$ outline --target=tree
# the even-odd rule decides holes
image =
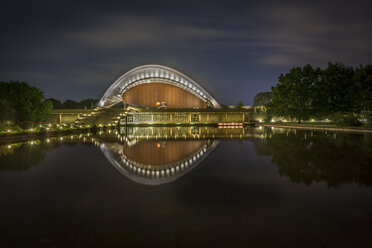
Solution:
[[[85,99],[79,102],[73,100],[69,100],[69,99],[62,103],[62,102],[58,100],[53,98],[49,98],[48,100],[50,100],[53,104],[53,108],[56,109],[87,109],[94,108],[97,104],[99,100],[97,99]]]
[[[89,109],[90,108],[94,108],[97,104],[99,100],[95,99],[85,99],[81,101],[80,102],[80,108],[85,108]]]
[[[54,109],[62,109],[63,107],[63,106],[62,102],[58,100],[53,98],[50,98],[46,100],[50,100],[52,102],[53,108]]]
[[[288,117],[292,119],[295,118],[300,122],[305,119],[307,119],[314,113],[313,104],[313,97],[314,87],[320,80],[320,68],[313,69],[311,65],[307,65],[302,68],[298,67],[293,68],[290,72],[284,75],[282,73],[279,77],[279,82],[276,86],[272,87],[272,101],[267,104],[268,113],[275,116]]]
[[[0,99],[0,121],[14,120],[16,115],[16,111],[15,110],[12,106],[12,104],[9,100],[5,99]]]
[[[267,114],[282,117],[297,118],[299,122],[310,117],[327,118],[344,125],[361,125],[360,118],[372,119],[372,65],[361,66],[357,68],[346,66],[341,63],[328,63],[328,66],[321,71],[319,68],[313,69],[309,64],[302,68],[298,67],[293,68],[289,73],[279,75],[279,82],[276,86],[272,87],[272,100],[264,106],[267,108]],[[263,101],[263,97],[260,92],[255,98],[255,102]]]
[[[67,99],[69,100],[64,101],[63,106],[64,109],[78,109],[80,108],[80,104],[77,102],[73,100]]]
[[[242,109],[244,105],[245,104],[241,101],[238,101],[235,107],[237,108],[235,109]]]
[[[253,106],[263,106],[269,103],[272,99],[272,92],[259,92],[254,98]]]
[[[5,111],[9,111],[6,117],[10,120],[17,122],[28,121],[36,121],[43,120],[47,114],[51,111],[52,107],[51,101],[47,100],[43,100],[44,98],[43,92],[39,89],[35,87],[32,87],[25,82],[20,82],[11,82],[7,83],[3,82],[0,82],[0,91],[1,107],[4,107]]]
[[[40,105],[36,115],[36,120],[45,120],[46,116],[53,110],[53,105],[51,101],[49,100],[44,100],[41,105]]]
[[[359,112],[363,115],[370,118],[372,115],[372,65],[367,65],[365,66],[361,66],[357,68],[356,68],[353,80],[356,92],[357,92],[358,96],[356,99]]]
[[[333,114],[339,112],[344,114],[356,111],[358,95],[355,91],[354,82],[353,83],[354,69],[351,67],[347,67],[340,63],[328,63],[328,67],[321,71],[321,80],[315,85],[314,92],[314,100],[313,104],[315,109],[318,116],[328,116]]]

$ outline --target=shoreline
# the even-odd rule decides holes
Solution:
[[[368,129],[345,127],[334,127],[314,126],[307,126],[299,124],[298,125],[288,124],[289,125],[283,124],[257,124],[258,126],[271,127],[285,128],[298,129],[309,130],[326,131],[345,132],[359,133],[372,134],[372,129]]]
[[[372,129],[361,128],[353,127],[332,127],[318,126],[314,125],[308,126],[305,124],[288,124],[256,123],[244,123],[244,127],[260,127],[258,126],[269,127],[286,128],[295,129],[310,130],[323,131],[344,132],[355,133],[372,134]],[[54,137],[60,135],[76,134],[81,133],[86,133],[94,131],[99,131],[103,129],[95,130],[90,129],[92,128],[81,128],[83,129],[78,129],[59,131],[51,131],[43,133],[21,134],[8,135],[4,136],[0,136],[0,143],[3,143],[15,141],[19,141],[37,138],[41,138]],[[137,124],[121,125],[123,127],[143,127],[156,126],[160,127],[169,126],[212,126],[216,127],[219,125],[213,124],[208,125],[204,124],[184,125],[167,125],[161,124],[157,125]],[[111,129],[115,127],[105,127],[108,129]]]
[[[10,142],[27,140],[32,139],[40,139],[44,138],[53,137],[61,135],[77,134],[82,133],[87,133],[97,131],[101,131],[104,129],[93,130],[90,128],[83,128],[81,129],[66,130],[60,131],[51,131],[43,133],[22,134],[17,134],[5,136],[0,137],[0,144]],[[106,129],[111,129],[114,127],[106,127]]]

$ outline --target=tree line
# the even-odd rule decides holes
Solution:
[[[13,121],[18,123],[24,121],[36,121],[43,120],[50,112],[53,108],[52,101],[44,99],[44,95],[42,91],[36,87],[32,87],[25,82],[11,81],[13,82],[0,82],[0,121]]]
[[[94,108],[99,100],[97,99],[85,99],[79,102],[71,100],[67,100],[63,102],[53,98],[45,99],[43,93],[39,88],[30,86],[27,82],[12,81],[10,82],[0,82],[0,122],[11,121],[16,123],[40,121],[45,120],[46,116],[54,109],[77,109]]]
[[[280,75],[278,79],[279,83],[272,87],[270,92],[262,92],[256,95],[254,102],[255,105],[265,105],[268,115],[286,118],[300,122],[311,118],[324,120],[327,119],[337,122],[348,122],[348,124],[355,124],[361,119],[367,119],[371,122],[372,112],[372,65],[361,66],[357,67],[346,66],[341,63],[328,63],[327,67],[323,69],[309,65],[302,67],[294,67],[288,73]]]
[[[49,100],[52,102],[54,110],[55,109],[90,109],[96,107],[97,104],[99,100],[97,99],[85,99],[79,102],[80,101],[69,100],[71,99],[66,100],[63,102],[62,102],[59,100],[52,98],[46,99]]]

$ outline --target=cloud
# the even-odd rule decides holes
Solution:
[[[143,16],[138,15],[136,16],[125,15],[121,16],[111,16],[97,26],[89,27],[83,29],[61,34],[61,37],[68,37],[71,41],[80,42],[85,45],[95,48],[104,49],[149,49],[159,47],[173,47],[187,44],[187,43],[200,40],[211,40],[225,36],[226,32],[219,30],[196,26],[172,23]]]
[[[368,62],[372,52],[372,34],[368,31],[372,20],[370,16],[360,15],[357,8],[342,5],[337,9],[330,5],[317,3],[305,4],[280,4],[273,2],[262,7],[254,5],[248,10],[237,10],[237,15],[233,17],[224,15],[223,9],[216,10],[216,14],[189,21],[182,18],[176,18],[171,12],[160,16],[146,13],[107,13],[97,16],[92,15],[84,18],[92,18],[91,22],[78,22],[78,26],[67,26],[62,29],[50,30],[31,39],[26,46],[16,42],[17,51],[10,49],[3,51],[3,56],[13,59],[48,61],[49,60],[79,59],[89,54],[114,56],[126,52],[132,53],[136,51],[140,57],[147,51],[165,51],[170,50],[184,52],[188,50],[218,51],[240,50],[241,54],[252,55],[251,59],[262,65],[275,66],[289,66],[306,63],[324,64],[328,61],[340,60],[349,63],[359,63]],[[216,20],[216,16],[222,17]]]
[[[83,3],[77,3],[77,8],[73,10],[64,4],[45,10],[46,4],[35,6],[29,3],[19,14],[19,7],[9,13],[17,13],[17,19],[2,22],[3,26],[8,25],[3,31],[0,43],[0,68],[1,80],[12,80],[16,79],[37,82],[41,85],[63,84],[93,92],[99,87],[106,87],[124,72],[136,66],[146,63],[159,63],[174,67],[203,82],[223,98],[241,99],[252,92],[266,90],[275,81],[278,74],[291,67],[308,63],[318,66],[324,65],[329,61],[338,61],[354,65],[372,63],[372,34],[369,30],[372,23],[372,17],[369,12],[371,3],[357,0],[352,3],[339,0],[336,6],[332,2],[314,0],[309,3],[290,2],[286,1],[242,2],[213,2],[185,1],[181,3],[152,1],[146,4],[135,1],[117,8],[108,4],[101,8],[102,3],[93,3],[86,7]],[[239,89],[246,87],[248,92],[229,93],[225,91],[226,80]],[[51,96],[60,94],[50,86]],[[65,95],[74,94],[78,96],[80,92],[65,93]]]
[[[348,63],[369,63],[372,52],[372,35],[370,32],[366,32],[370,27],[372,19],[368,17],[369,21],[363,16],[357,16],[357,11],[352,8],[335,9],[330,6],[321,5],[312,3],[313,4],[291,5],[283,5],[271,6],[267,11],[262,13],[264,16],[264,20],[261,31],[256,34],[257,43],[247,45],[260,48],[264,48],[260,56],[256,57],[258,62],[266,65],[277,66],[290,66],[307,63],[313,63],[317,65],[322,65],[329,61],[342,61]]]

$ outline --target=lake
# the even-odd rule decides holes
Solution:
[[[372,247],[372,135],[269,128],[158,127],[123,127],[117,130],[0,144],[0,247]]]

